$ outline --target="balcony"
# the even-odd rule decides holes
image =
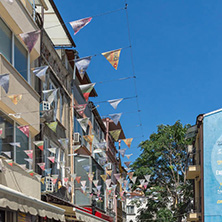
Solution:
[[[191,165],[189,166],[188,167],[186,173],[186,178],[189,179],[195,179],[195,178],[200,176],[200,165]]]
[[[193,221],[191,222],[196,221],[200,222],[201,220],[200,221],[201,217],[201,214],[200,213],[192,212],[193,213],[189,213],[187,217],[187,221]]]
[[[39,96],[36,92],[18,72],[6,59],[1,53],[0,56],[0,73],[2,74],[9,73],[9,90],[7,95],[4,90],[0,87],[0,99],[1,97],[0,104],[1,110],[7,114],[21,113],[21,118],[16,119],[14,118],[16,122],[17,122],[21,125],[29,125],[29,129],[33,137],[34,136],[39,133],[40,122],[39,113]],[[8,98],[8,95],[12,95],[15,94],[22,94],[22,98],[16,106],[13,102]]]

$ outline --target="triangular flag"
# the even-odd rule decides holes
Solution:
[[[87,142],[91,144],[92,144],[94,137],[94,135],[86,135],[82,137],[87,141],[85,142]]]
[[[68,182],[69,178],[67,177],[62,179],[64,180],[63,181],[66,183]]]
[[[82,85],[79,86],[81,90],[86,101],[87,103],[90,93],[94,87],[95,85],[95,83],[91,83]]]
[[[47,157],[53,164],[55,161],[55,157]]]
[[[118,66],[119,60],[121,49],[116,49],[118,50],[114,50],[102,53],[102,54],[110,63],[117,71],[117,69]]]
[[[127,186],[128,180],[124,180],[123,182],[125,187]]]
[[[112,170],[106,170],[106,174],[108,174],[111,178],[112,172]]]
[[[143,185],[145,189],[147,188],[148,184],[148,182],[145,182]]]
[[[56,127],[57,129],[58,122],[53,122],[49,123],[46,123],[49,128],[53,131],[56,132]]]
[[[86,185],[86,181],[84,180],[85,181],[81,181],[81,184],[84,188]]]
[[[121,197],[123,197],[125,191],[121,191],[120,194]]]
[[[75,181],[76,175],[76,174],[71,174],[71,176]]]
[[[91,61],[92,56],[87,57],[81,58],[74,60],[75,65],[77,68],[82,79],[83,79],[85,73]]]
[[[118,141],[121,131],[121,129],[117,130],[109,131],[111,135],[115,141]]]
[[[123,140],[128,147],[130,148],[133,138],[129,138],[127,139],[123,139]]]
[[[124,162],[124,163],[128,168],[129,166],[131,162],[132,161],[127,161],[129,162]]]
[[[123,158],[127,149],[120,149],[119,152],[120,153]]]
[[[85,171],[88,172],[89,172],[90,168],[90,166],[89,165],[86,165],[82,166]]]
[[[96,186],[97,190],[100,191],[102,186],[103,185],[100,185]],[[104,182],[105,182],[105,181],[104,180]]]
[[[107,187],[109,187],[111,183],[111,179],[107,179],[105,182]]]
[[[1,152],[4,154],[10,158],[11,158],[11,151],[7,151],[9,152]]]
[[[84,27],[92,20],[92,17],[89,17],[85,18],[78,20],[70,22],[70,24],[72,27],[74,31],[74,35],[75,35]]]
[[[43,151],[44,145],[44,141],[33,141],[33,142],[39,149]]]
[[[106,142],[99,142],[101,143],[96,143],[95,145],[96,147],[101,149],[106,150],[107,144]]]
[[[65,138],[60,138],[62,139],[58,139],[58,140],[62,146],[66,149],[68,148],[68,145],[69,139]]]
[[[29,158],[33,159],[33,150],[24,150],[24,151],[29,157]]]
[[[45,169],[45,171],[46,175],[50,175],[52,170],[52,168],[47,168],[49,169]]]
[[[26,168],[26,164],[19,164],[20,167],[25,170]]]
[[[92,181],[96,188],[98,185],[99,180],[94,180]]]
[[[25,161],[29,162],[29,164],[32,164],[33,163],[33,159],[28,158],[24,158]]]
[[[134,154],[129,154],[125,155],[125,157],[129,158],[128,159]]]
[[[93,182],[92,181],[94,177],[94,174],[90,173],[88,175],[89,181]]]
[[[47,100],[49,103],[50,104],[54,101],[57,96],[58,89],[52,89],[48,90],[43,90],[42,92],[45,96]]]
[[[21,146],[20,142],[14,142],[12,143],[8,143],[13,146],[21,147]]]
[[[84,112],[87,105],[88,104],[82,104],[78,105],[75,105],[74,107],[78,113],[82,116]]]
[[[121,173],[116,173],[118,174],[114,174],[114,175],[116,179],[116,180],[120,180],[119,179],[121,175]]]
[[[135,177],[132,177],[131,181],[135,184],[136,182],[137,176],[133,176]]]
[[[27,169],[26,172],[27,170],[27,174],[28,172],[32,177],[34,175],[34,171],[32,170]]]
[[[124,179],[123,178],[119,178],[118,181],[121,185],[122,184]]]
[[[25,126],[18,126],[17,128],[22,132],[28,137],[29,137],[29,126],[27,125]]]
[[[31,52],[37,41],[40,35],[41,31],[39,30],[35,31],[25,33],[19,34],[23,41],[27,47],[29,51],[30,52]]]
[[[79,176],[74,179],[78,182],[76,183],[80,183],[81,177],[82,176]]]
[[[55,185],[57,181],[58,178],[51,178],[53,184]]]
[[[44,186],[45,179],[46,178],[41,178],[41,182]]]
[[[18,94],[16,95],[12,95],[8,96],[9,100],[10,98],[12,102],[16,105],[18,104],[18,103],[22,98],[22,94]]]
[[[82,119],[77,119],[77,120],[79,123],[84,132],[86,132],[88,126],[89,118],[80,118]]]
[[[140,185],[143,186],[145,182],[145,179],[139,179]]]
[[[86,187],[85,186],[81,186],[81,188],[84,194],[86,191]]]
[[[9,113],[9,116],[12,116],[17,119],[21,118],[21,113],[14,113],[16,114]]]
[[[113,108],[116,109],[117,109],[118,104],[124,99],[122,98],[118,99],[108,100],[108,101]]]
[[[107,176],[108,175],[100,175],[100,176],[103,180],[105,183]]]
[[[5,90],[6,94],[8,93],[9,85],[9,74],[4,74],[0,75],[0,86]]]
[[[37,164],[44,172],[45,168],[45,163],[37,163]]]
[[[112,118],[111,119],[115,124],[116,125],[117,125],[121,117],[122,113],[118,113],[114,114],[110,114],[108,115]]]
[[[127,174],[132,181],[132,178],[134,174],[134,172],[128,172]]]
[[[13,165],[13,160],[8,159],[4,160],[11,166]]]
[[[44,82],[45,82],[45,80],[46,72],[49,67],[50,66],[44,66],[40,67],[36,67],[32,70],[35,75]]]
[[[129,171],[133,168],[125,168],[126,171]]]
[[[148,183],[149,183],[151,175],[144,175],[145,178]]]
[[[56,152],[57,148],[48,148],[48,149],[51,153],[56,154]]]

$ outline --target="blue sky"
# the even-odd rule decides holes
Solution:
[[[160,124],[172,124],[179,119],[184,124],[189,123],[194,125],[197,114],[206,113],[222,107],[222,101],[220,97],[222,89],[222,15],[222,1],[218,0],[211,1],[205,0],[127,0],[133,53],[136,79],[143,130],[136,126],[140,124],[137,111],[136,99],[122,101],[116,111],[108,104],[102,103],[98,109],[101,115],[123,112],[121,122],[127,138],[135,137],[131,148],[127,150],[127,154],[133,153],[131,161],[138,157],[140,151],[137,147],[139,143],[149,137],[151,133],[156,132],[156,126]],[[67,25],[77,46],[80,57],[96,54],[111,50],[129,46],[127,23],[125,9],[112,14],[96,17],[74,37],[72,28]],[[65,22],[67,22],[103,13],[124,7],[124,0],[54,0]],[[119,65],[117,72],[102,55],[94,57],[87,72],[93,82],[116,79],[133,75],[130,53],[130,48],[125,48],[121,53]],[[134,81],[130,80],[110,82],[101,84],[96,84],[95,88],[99,96],[91,100],[96,103],[104,100],[135,96]],[[126,145],[122,144],[122,148],[126,148]]]

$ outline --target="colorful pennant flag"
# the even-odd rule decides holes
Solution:
[[[33,150],[24,150],[24,151],[28,156],[29,158],[33,159]]]
[[[86,187],[82,186],[81,185],[81,189],[84,194],[86,191]]]
[[[82,176],[79,176],[74,179],[78,182],[76,183],[80,183],[81,177]]]
[[[132,177],[131,181],[135,184],[136,182],[137,176],[133,176],[135,177]]]
[[[119,60],[121,49],[116,49],[118,50],[114,50],[102,53],[102,54],[109,62],[117,71],[118,64],[119,62]]]
[[[108,101],[113,108],[116,109],[117,109],[118,104],[124,99],[122,98],[118,99],[108,100]]]
[[[130,148],[133,138],[129,138],[127,139],[123,139],[123,140],[128,147]]]
[[[75,181],[75,179],[77,175],[75,174],[71,174],[71,176]]]
[[[151,175],[144,175],[145,178],[148,183],[149,183]]]
[[[34,176],[34,171],[32,170],[27,169],[27,171],[26,169],[27,173],[31,175],[32,176]]]
[[[86,185],[86,180],[82,181],[81,180],[81,184],[84,188]]]
[[[42,91],[44,95],[45,95],[47,100],[50,104],[54,101],[57,96],[58,89],[52,89],[48,90],[44,90]]]
[[[11,158],[11,151],[7,151],[9,152],[1,152],[4,154],[10,158]]]
[[[119,138],[121,131],[121,129],[117,130],[109,131],[114,140],[117,142]]]
[[[68,145],[69,139],[65,138],[60,138],[62,139],[58,139],[58,140],[62,146],[66,149],[68,148]]]
[[[36,43],[37,42],[41,32],[40,30],[36,30],[38,31],[34,31],[26,33],[19,34],[19,35],[27,47],[29,51],[30,52],[31,52]]]
[[[94,137],[94,135],[86,135],[82,137],[87,141],[85,142],[87,142],[91,144],[92,144]]]
[[[21,113],[14,113],[16,114],[9,113],[9,116],[12,116],[17,119],[21,118]]]
[[[75,65],[77,68],[82,79],[83,79],[85,73],[91,61],[92,57],[93,56],[89,56],[89,57],[80,58],[75,60],[74,59]]]
[[[121,173],[116,173],[118,174],[114,174],[115,177],[117,181],[118,181],[121,176]]]
[[[10,146],[14,146],[21,147],[21,146],[20,142],[13,142],[8,144],[12,145]]]
[[[106,174],[108,174],[111,178],[112,172],[112,170],[106,170]]]
[[[105,182],[107,187],[110,187],[111,181],[111,179],[106,179],[106,181]]]
[[[45,168],[45,163],[37,163],[37,164],[44,172]]]
[[[33,141],[33,142],[39,149],[43,151],[44,145],[44,141]]]
[[[97,187],[96,185],[97,190],[100,192],[102,185],[98,185]],[[105,181],[104,180],[104,182],[105,182]]]
[[[89,181],[93,182],[92,181],[94,177],[94,174],[92,173],[88,173],[88,174]]]
[[[129,177],[131,181],[134,174],[134,172],[128,172],[127,174]]]
[[[53,122],[49,123],[46,123],[46,124],[50,129],[56,133],[56,129],[58,124],[58,122]]]
[[[24,170],[26,170],[26,164],[19,164],[20,167]]]
[[[45,177],[41,178],[41,182],[44,186],[45,178]]]
[[[78,105],[75,105],[74,107],[78,113],[82,116],[84,112],[87,105],[88,104],[82,104]]]
[[[48,148],[48,149],[51,153],[56,154],[56,152],[57,148]]]
[[[140,185],[143,186],[145,182],[145,179],[139,179]]]
[[[88,126],[89,118],[88,117],[86,118],[77,119],[77,120],[79,123],[84,132],[86,132]]]
[[[8,93],[9,85],[9,74],[3,74],[1,75],[0,76],[0,85],[4,90],[6,93],[7,94]]]
[[[4,160],[11,166],[13,166],[13,160],[8,159]]]
[[[120,153],[123,158],[127,149],[120,149],[119,152]]]
[[[128,159],[134,154],[129,154],[125,155],[125,157],[129,158]]]
[[[22,98],[22,94],[15,94],[13,95],[8,96],[8,97],[16,106],[18,103]]]
[[[94,180],[92,181],[96,188],[98,185],[99,180]]]
[[[96,143],[95,145],[96,147],[101,149],[106,150],[107,144],[106,142],[99,142],[101,143]]]
[[[88,172],[89,172],[90,168],[90,166],[88,165],[84,165],[82,166],[85,171]]]
[[[49,169],[45,169],[45,171],[46,175],[50,175],[52,170],[52,168],[47,168]]]
[[[53,156],[51,157],[47,157],[53,164],[55,161],[55,157]]]
[[[121,185],[122,184],[124,179],[123,178],[119,178],[118,181]]]
[[[89,17],[85,18],[78,20],[70,22],[70,24],[72,27],[74,31],[74,35],[75,35],[84,27],[92,20],[92,17]]]
[[[129,162],[124,162],[124,163],[128,168],[129,166],[131,162],[132,161],[127,161]]]
[[[86,101],[87,102],[91,91],[92,91],[96,83],[91,83],[82,85],[79,86],[81,90]]]
[[[32,70],[35,75],[44,82],[45,82],[45,80],[46,72],[49,67],[50,66],[44,66],[40,67],[36,67]]]
[[[100,175],[100,176],[103,180],[105,182],[107,178],[107,175]]]
[[[108,115],[112,118],[111,119],[115,124],[116,125],[117,125],[121,117],[122,113],[118,113],[114,114],[110,114]]]
[[[68,182],[69,178],[67,177],[62,179],[64,180],[63,181],[66,183]]]
[[[33,162],[33,159],[28,158],[24,158],[25,161],[29,162],[30,166]]]
[[[148,183],[149,182],[145,182],[143,185],[145,189],[147,189]]]
[[[28,137],[29,137],[29,126],[27,125],[25,126],[18,126],[17,128],[22,132]]]

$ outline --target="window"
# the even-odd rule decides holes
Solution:
[[[135,213],[134,210],[134,206],[127,206],[127,214],[134,214]]]

